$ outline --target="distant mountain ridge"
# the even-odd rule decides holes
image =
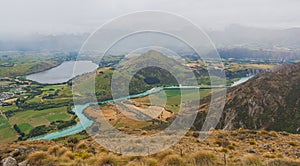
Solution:
[[[206,31],[209,36],[214,44],[219,48],[231,48],[240,47],[254,49],[265,49],[294,50],[300,50],[300,38],[296,37],[300,35],[300,28],[280,29],[268,29],[249,27],[237,25],[232,25],[221,31],[214,31],[208,30]],[[2,51],[19,50],[17,51],[48,50],[79,50],[84,41],[89,37],[89,33],[84,33],[80,34],[69,34],[49,35],[35,34],[17,38],[10,38],[12,39],[4,38],[0,38],[0,50]],[[121,30],[107,30],[107,34],[114,36],[119,34]],[[169,43],[173,50],[182,51],[182,48],[178,48],[178,46],[174,43]],[[189,27],[185,28],[187,29],[181,29],[187,34],[192,35],[194,34],[189,34]],[[109,36],[103,36],[104,39]],[[141,41],[145,42],[142,37]],[[129,43],[126,47],[130,47]]]
[[[221,118],[217,128],[232,129],[242,128],[251,129],[262,129],[280,131],[285,131],[295,133],[300,133],[300,63],[292,65],[279,67],[276,71],[257,75],[245,83],[229,89],[227,94],[225,107]],[[208,100],[209,102],[209,96],[204,101],[205,104],[202,105],[194,125],[195,129],[200,129],[206,116],[206,112],[209,107]]]

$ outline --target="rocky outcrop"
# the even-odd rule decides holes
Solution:
[[[16,159],[15,159],[12,157],[6,157],[8,158],[4,158],[1,162],[3,166],[17,166],[17,162]]]

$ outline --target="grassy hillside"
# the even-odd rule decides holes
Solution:
[[[140,156],[133,157],[117,154],[107,151],[92,139],[88,137],[84,138],[77,135],[68,137],[55,141],[43,141],[23,142],[1,145],[0,154],[0,160],[11,155],[18,163],[23,162],[32,165],[75,165],[88,165],[103,166],[107,165],[122,166],[142,165],[149,166],[167,166],[171,165],[178,166],[192,166],[227,165],[231,166],[235,165],[276,166],[280,165],[293,166],[300,165],[300,159],[299,161],[300,136],[292,134],[262,131],[240,130],[230,131],[212,131],[212,134],[206,139],[202,141],[195,137],[198,133],[191,132],[172,147],[159,153],[144,157]]]
[[[299,86],[300,78],[300,63],[294,65],[284,66],[273,72],[262,74],[256,76],[245,83],[229,89],[226,98],[226,103],[218,128],[235,129],[240,128],[255,129],[253,130],[261,129],[292,132],[293,133],[300,133],[300,90]],[[209,96],[202,106],[194,126],[202,126],[203,119],[206,117],[206,111],[208,110],[209,104],[208,106]]]

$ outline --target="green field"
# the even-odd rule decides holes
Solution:
[[[25,52],[11,51],[5,52],[7,51],[1,51],[0,54],[0,77],[4,77],[9,76],[7,77],[18,76],[23,76],[29,74],[47,70],[48,69],[54,67],[58,65],[67,59],[71,59],[72,57],[71,53],[65,52],[56,53],[46,52]]]
[[[50,125],[50,123],[55,121],[58,120],[62,120],[66,121],[71,119],[72,117],[72,115],[68,114],[67,111],[67,106],[63,107],[47,109],[39,111],[34,110],[30,110],[19,112],[17,112],[14,116],[9,119],[10,124],[17,124],[24,133],[27,134],[32,128],[43,125]]]
[[[8,142],[12,142],[10,141],[17,139],[17,135],[16,131],[15,131],[4,117],[0,115],[0,142],[4,143]]]
[[[203,90],[196,90],[191,89],[187,90],[164,90],[167,100],[166,109],[176,113],[179,111],[179,106],[181,102],[181,100],[183,100],[182,102],[187,101],[191,101],[195,100],[196,95],[199,95],[199,98],[197,99],[201,99],[207,95],[212,90],[207,89]],[[159,96],[160,98],[164,98],[164,97],[161,93]]]
[[[32,130],[34,127],[28,123],[20,123],[22,124],[18,124],[18,126],[21,130],[22,131],[26,134],[27,134],[31,131],[29,130]]]

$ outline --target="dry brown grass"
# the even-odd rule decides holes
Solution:
[[[93,166],[106,166],[104,165],[116,166],[118,165],[118,161],[116,157],[112,155],[108,154],[110,155],[104,155],[100,156],[92,163],[90,164]]]
[[[242,160],[242,165],[247,166],[263,166],[263,164],[258,157],[252,154],[247,154],[247,156],[246,154]]]
[[[300,161],[296,161],[288,159],[276,159],[272,160],[268,162],[267,161],[267,166],[298,166],[300,165]]]
[[[184,166],[185,164],[184,160],[179,156],[177,155],[169,155],[165,156],[165,158],[161,161],[161,165],[164,166]]]
[[[300,165],[298,160],[300,145],[300,135],[290,134],[283,135],[279,133],[266,131],[250,131],[246,130],[226,131],[215,130],[207,139],[203,140],[193,137],[194,133],[189,133],[184,137],[175,145],[168,149],[158,153],[145,157],[140,156],[136,157],[132,157],[119,155],[107,151],[100,145],[90,138],[82,140],[76,140],[66,138],[67,141],[56,142],[52,141],[39,141],[14,143],[1,146],[0,158],[2,159],[12,154],[19,162],[27,160],[33,165],[42,165],[46,163],[50,165],[100,165],[106,163],[110,163],[116,165],[143,165],[148,166],[173,165],[223,165],[226,160],[227,165],[276,165]],[[14,152],[14,150],[21,147],[24,149],[33,149],[27,154]],[[256,141],[255,145],[248,145],[252,141]],[[147,135],[150,133],[144,133]]]
[[[214,154],[210,152],[199,152],[195,154],[194,154],[191,159],[191,163],[193,163],[193,165],[198,166],[198,165],[205,166],[211,166],[216,165],[217,161],[217,156]]]
[[[54,159],[47,153],[43,151],[37,151],[32,153],[26,158],[28,159],[28,163],[33,166],[39,166],[48,164],[53,163],[54,166]]]

